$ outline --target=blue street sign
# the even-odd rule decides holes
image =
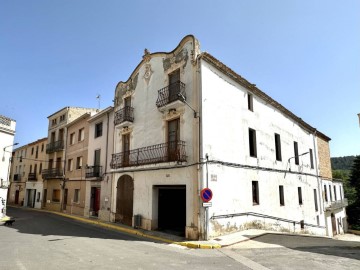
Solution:
[[[203,188],[205,189],[202,189],[200,195],[203,202],[209,202],[212,198],[213,194],[211,190],[212,189],[207,188]]]

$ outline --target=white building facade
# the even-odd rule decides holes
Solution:
[[[4,217],[6,213],[7,197],[9,182],[10,167],[11,163],[12,151],[14,143],[14,139],[16,126],[16,121],[4,116],[0,115],[0,149],[1,153],[0,170],[0,219]]]
[[[93,116],[88,120],[89,126],[89,136],[88,155],[86,169],[87,189],[86,200],[86,204],[90,210],[95,212],[96,216],[100,219],[106,221],[112,221],[111,218],[112,176],[110,172],[110,163],[113,146],[114,126],[114,114],[113,107],[110,106]]]
[[[126,82],[120,82],[115,89],[114,120],[114,148],[110,166],[113,174],[111,213],[110,220],[150,230],[163,230],[183,235],[189,239],[205,239],[248,228],[259,228],[293,232],[305,232],[321,235],[331,235],[323,197],[322,180],[331,178],[331,173],[329,152],[322,149],[328,147],[329,138],[296,116],[256,87],[209,54],[200,52],[198,41],[192,36],[186,36],[171,53],[151,53],[146,49],[142,60]],[[204,188],[211,188],[213,196],[209,203],[203,205],[202,196]],[[345,216],[344,204],[340,206],[337,220]]]

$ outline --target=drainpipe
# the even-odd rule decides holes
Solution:
[[[319,203],[320,215],[324,214],[323,213],[323,209],[324,205],[323,198],[321,195],[322,194],[321,189],[321,180],[319,176],[318,163],[318,156],[317,158],[318,149],[317,145],[315,141],[315,137],[317,133],[317,132],[316,128],[313,134],[313,139],[314,153],[315,161],[316,167],[315,165],[318,188]],[[326,222],[326,217],[325,220]]]

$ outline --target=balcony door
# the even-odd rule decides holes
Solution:
[[[122,136],[122,140],[123,158],[123,164],[124,166],[128,166],[129,165],[130,147],[130,135],[129,133]]]
[[[179,118],[174,120],[168,121],[168,139],[167,137],[168,143],[168,161],[173,161],[177,160],[178,156],[178,142],[180,139],[180,122]]]
[[[94,175],[95,177],[99,177],[100,175],[100,157],[101,151],[102,150],[99,149],[95,150],[94,155]]]
[[[180,69],[179,69],[169,74],[169,103],[174,101],[178,99],[178,94],[180,91]]]

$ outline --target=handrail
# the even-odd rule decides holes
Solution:
[[[286,222],[296,224],[302,224],[305,226],[312,227],[325,228],[327,228],[323,226],[306,223],[299,221],[291,220],[278,217],[271,216],[263,214],[252,212],[245,212],[243,213],[239,213],[220,215],[213,216],[209,219],[215,220],[216,219],[227,218],[231,218],[239,216],[252,216],[265,218],[274,219],[274,220]]]

